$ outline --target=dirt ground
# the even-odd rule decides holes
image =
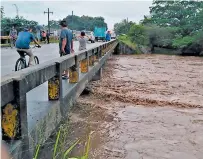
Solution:
[[[187,159],[203,159],[203,58],[195,57],[185,57],[161,55],[139,55],[137,56],[113,56],[107,63],[103,71],[103,76],[102,80],[90,83],[93,93],[89,95],[81,96],[78,100],[76,107],[72,111],[70,121],[75,128],[79,125],[83,125],[82,132],[88,124],[92,131],[90,159],[178,159],[182,158]]]

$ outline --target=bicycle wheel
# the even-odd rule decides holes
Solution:
[[[39,64],[39,60],[37,56],[34,56],[35,65]]]
[[[18,71],[22,69],[26,68],[26,61],[24,59],[20,58],[16,61],[15,70],[16,71]]]

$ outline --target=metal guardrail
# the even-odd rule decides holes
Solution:
[[[69,70],[69,83],[75,83],[77,86],[73,91],[80,89],[80,93],[83,88],[81,86],[82,82],[84,83],[90,79],[102,66],[106,60],[109,56],[110,52],[112,52],[118,44],[116,40],[104,43],[98,47],[87,50],[82,51],[55,59],[48,62],[31,67],[27,68],[9,75],[2,77],[1,82],[1,104],[2,130],[2,139],[8,142],[12,142],[16,140],[21,140],[23,144],[22,145],[22,150],[29,149],[28,125],[27,108],[27,104],[26,93],[40,85],[48,81],[48,96],[49,100],[58,100],[60,105],[63,105],[72,99],[63,96],[62,89],[62,78],[61,76],[64,70]],[[79,80],[79,67],[82,74],[83,73],[88,73],[83,79]],[[28,154],[24,153],[23,156],[29,159]],[[92,66],[94,69],[89,70],[89,66]],[[76,92],[73,98],[76,98],[77,94]]]

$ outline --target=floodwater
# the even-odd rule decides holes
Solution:
[[[91,93],[79,97],[76,104],[72,109],[67,120],[64,118],[63,130],[65,133],[61,133],[62,139],[59,140],[60,145],[57,153],[65,152],[78,138],[82,140],[71,153],[71,157],[83,156],[84,152],[85,143],[87,143],[87,137],[91,132],[91,142],[90,146],[89,159],[203,159],[203,58],[160,55],[132,55],[130,56],[114,56],[108,60],[103,70],[103,77],[100,81],[91,82],[89,86]],[[41,153],[40,158],[47,159],[52,158],[53,147],[56,140],[56,134],[50,141]],[[61,159],[60,153],[57,158]]]
[[[90,125],[90,129],[94,132],[91,139],[91,146],[90,159],[182,159],[203,159],[203,58],[195,57],[187,57],[160,55],[138,55],[134,56],[113,56],[107,63],[103,71],[103,76],[102,80],[90,83],[93,94],[82,96],[78,99],[77,105],[80,106],[72,112],[70,119],[76,125],[81,122]]]

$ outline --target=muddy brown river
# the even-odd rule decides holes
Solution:
[[[70,138],[75,138],[88,135],[86,132],[91,131],[91,144],[90,159],[203,159],[203,58],[197,57],[189,57],[158,55],[132,55],[130,56],[113,56],[106,64],[103,70],[103,78],[98,81],[90,83],[90,88],[92,89],[92,93],[80,97],[77,102],[76,106],[72,109],[70,117],[70,128],[72,131]],[[73,156],[81,155],[84,147],[80,145],[72,152]]]

